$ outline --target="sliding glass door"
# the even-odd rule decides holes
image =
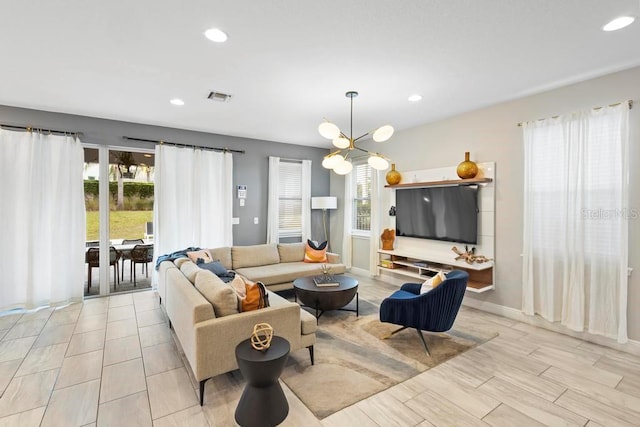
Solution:
[[[85,147],[85,174],[84,178],[87,233],[85,265],[87,270],[84,286],[85,296],[101,295],[150,288],[153,251],[153,244],[154,156],[153,152],[133,151],[129,149],[102,147]]]

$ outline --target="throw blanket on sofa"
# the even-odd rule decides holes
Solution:
[[[159,256],[156,262],[155,268],[158,272],[160,264],[164,261],[173,261],[179,258],[187,257],[187,252],[198,251],[202,248],[194,247],[190,247],[183,250],[177,251],[172,253]]]

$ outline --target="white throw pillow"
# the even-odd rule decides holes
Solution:
[[[446,278],[445,274],[441,271],[440,272],[431,278],[425,281],[422,285],[420,290],[420,294],[422,294],[426,293],[430,291],[442,283]]]
[[[421,285],[420,292],[420,294],[424,294],[432,290],[433,289],[432,285],[433,277],[428,279]]]

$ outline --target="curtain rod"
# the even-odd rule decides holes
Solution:
[[[630,110],[633,108],[633,100],[628,100],[627,102]],[[623,102],[619,102],[612,104],[608,105],[608,107],[612,107],[617,106],[623,104]],[[599,110],[605,107],[602,106],[601,107],[597,107],[591,108],[594,110]],[[520,127],[526,122],[521,122],[517,123],[518,128],[519,127]],[[556,116],[552,116],[551,118],[554,119],[559,117],[557,114]],[[546,119],[538,119],[534,121],[540,121]]]
[[[52,134],[72,135],[79,136],[84,134],[78,131],[64,131],[51,129],[47,129],[30,126],[21,126],[6,124],[0,124],[0,127],[5,128],[16,130],[20,130],[30,132],[42,132]]]
[[[221,148],[215,147],[199,146],[191,144],[186,144],[178,143],[162,140],[155,140],[140,138],[125,136],[121,137],[126,140],[145,142],[148,142],[158,144],[168,144],[173,145],[177,147],[188,147],[218,151],[245,154],[245,150],[237,150],[231,149],[227,147]]]

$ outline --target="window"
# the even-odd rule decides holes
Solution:
[[[626,342],[628,243],[628,221],[633,215],[628,205],[628,104],[625,103],[524,124],[524,218],[523,249],[523,312],[529,315],[538,314],[550,321],[560,321],[562,325],[576,331],[585,331],[617,339],[621,343]]]
[[[621,205],[623,185],[621,139],[618,123],[609,115],[590,115],[586,120],[569,119],[529,129],[529,137],[533,148],[525,151],[530,166],[528,171],[529,183],[527,194],[530,208],[533,212],[532,247],[539,252],[550,251],[555,254],[562,254],[571,246],[558,236],[566,236],[568,228],[579,237],[581,250],[587,257],[604,257],[617,258],[621,236],[617,232],[619,222],[626,219],[627,212]]]
[[[352,176],[354,193],[353,206],[353,214],[352,229],[355,234],[361,233],[369,235],[371,219],[371,191],[372,171],[370,165],[366,164],[358,164],[354,165]]]
[[[279,222],[278,226],[279,232],[279,237],[298,237],[302,236],[302,163],[284,161],[280,161],[279,166],[279,180],[278,184],[279,190]]]

